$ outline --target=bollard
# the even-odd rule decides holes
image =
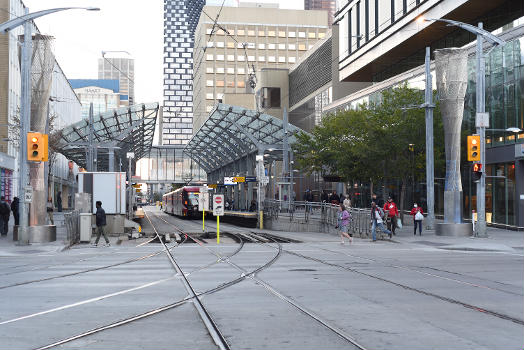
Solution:
[[[219,217],[221,217],[217,215],[217,244],[221,243],[220,242],[220,237],[219,222]]]

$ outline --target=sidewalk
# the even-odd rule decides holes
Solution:
[[[39,254],[53,252],[58,252],[62,251],[68,247],[67,236],[67,231],[65,225],[64,212],[54,212],[54,221],[57,228],[57,237],[56,241],[47,243],[32,243],[26,246],[19,246],[16,241],[13,241],[13,231],[14,219],[11,215],[9,222],[9,230],[7,236],[0,238],[0,257],[5,256],[12,256],[32,254]]]

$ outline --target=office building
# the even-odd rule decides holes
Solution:
[[[334,14],[336,10],[336,0],[304,0],[304,9],[307,10],[323,10],[328,12],[328,23],[330,27],[332,26],[334,18]]]
[[[120,57],[114,58],[109,57],[110,53],[105,53],[103,57],[98,59],[98,79],[119,80],[120,100],[120,106],[127,106],[135,104],[134,79],[134,59],[130,58],[124,58]]]
[[[282,115],[284,97],[279,88],[266,87],[256,99],[250,83],[256,80],[252,75],[269,68],[281,69],[287,73],[287,68],[295,64],[301,55],[325,37],[328,30],[327,11],[312,11],[280,9],[273,7],[224,7],[220,14],[220,28],[214,25],[212,20],[206,16],[201,16],[195,33],[194,100],[193,111],[194,115],[193,132],[197,131],[204,122],[215,104],[221,102],[255,108],[278,117]],[[215,18],[221,7],[205,6],[204,10],[211,18]]]
[[[82,118],[87,119],[89,115],[90,104],[93,103],[93,115],[98,115],[107,111],[117,109],[120,105],[119,80],[101,79],[71,79],[70,83],[78,97],[82,106]]]
[[[183,145],[191,138],[193,118],[193,56],[194,34],[205,0],[164,0],[164,94],[162,139],[164,145]]]

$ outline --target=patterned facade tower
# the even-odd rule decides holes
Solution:
[[[328,12],[328,21],[329,27],[331,27],[334,19],[334,15],[336,11],[336,0],[304,0],[304,10],[324,10]]]
[[[181,145],[186,144],[192,135],[193,109],[193,58],[194,34],[205,0],[164,0],[164,102],[162,139],[164,145]]]

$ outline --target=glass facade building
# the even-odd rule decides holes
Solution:
[[[192,135],[193,109],[193,58],[194,34],[205,0],[164,0],[164,90],[163,125],[162,136],[163,144],[179,145],[186,144]]]

